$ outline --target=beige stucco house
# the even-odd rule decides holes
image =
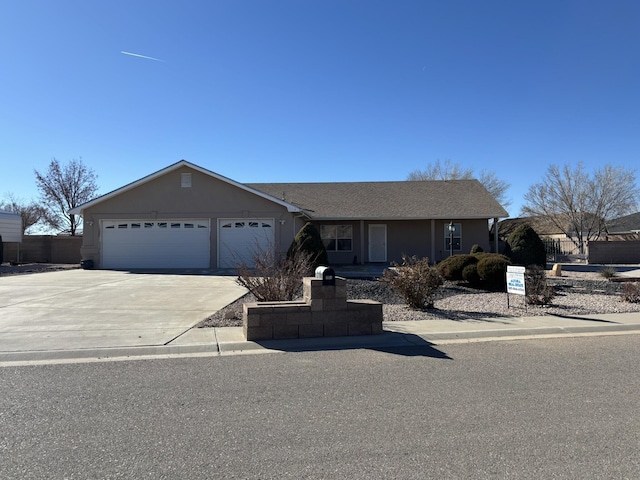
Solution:
[[[322,235],[332,264],[371,263],[399,261],[404,253],[438,261],[449,255],[449,225],[452,221],[456,228],[453,237],[454,253],[468,252],[473,244],[479,244],[488,252],[492,247],[487,228],[488,219],[504,218],[508,214],[477,180],[370,182],[243,184],[183,160],[77,207],[71,213],[82,215],[84,223],[82,258],[93,260],[95,267],[109,269],[158,268],[234,268],[240,261],[250,262],[253,251],[273,247],[279,252],[286,252],[297,231],[308,221],[314,223]]]

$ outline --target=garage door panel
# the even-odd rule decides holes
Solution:
[[[273,248],[275,235],[274,219],[226,219],[219,221],[219,262],[220,268],[233,268],[242,263],[252,266],[255,253]]]
[[[210,222],[206,220],[159,221],[147,222],[134,220],[104,221],[102,231],[102,268],[208,268],[210,264]]]

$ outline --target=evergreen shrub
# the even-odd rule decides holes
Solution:
[[[473,254],[480,253],[484,252],[483,248],[478,244],[474,244],[471,249],[470,253]]]
[[[462,279],[471,285],[475,286],[480,285],[481,281],[477,269],[477,263],[472,263],[465,266],[462,272]]]
[[[509,258],[500,254],[484,253],[478,255],[477,271],[482,283],[488,287],[495,288],[504,287],[506,284],[506,267],[512,263]]]
[[[311,271],[306,274],[308,275],[312,274],[318,266],[327,266],[329,263],[326,249],[319,233],[315,226],[312,223],[308,222],[298,231],[287,252],[287,258],[293,258],[297,252],[302,252],[310,259]]]
[[[545,245],[536,232],[528,224],[522,224],[515,229],[508,237],[507,242],[510,248],[510,257],[513,264],[525,266],[533,265],[537,265],[543,268],[546,268],[546,254]]]
[[[442,276],[448,280],[463,280],[463,271],[466,266],[479,262],[476,256],[469,254],[459,254],[457,255],[450,256],[440,262],[436,267]]]

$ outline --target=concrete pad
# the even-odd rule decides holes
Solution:
[[[56,350],[70,350],[92,348],[155,346],[165,345],[179,337],[203,319],[242,296],[247,291],[235,283],[234,277],[221,277],[205,275],[154,274],[95,270],[70,270],[37,274],[0,277],[0,352]]]

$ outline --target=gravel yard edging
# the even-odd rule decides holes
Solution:
[[[373,280],[347,280],[347,298],[352,299],[370,299],[383,303],[383,311],[384,321],[412,321],[434,319],[447,319],[460,321],[481,319],[497,321],[502,317],[512,318],[522,316],[548,315],[573,316],[607,313],[640,312],[640,305],[622,301],[620,294],[623,288],[620,284],[597,278],[548,278],[548,283],[556,287],[557,295],[549,306],[534,306],[525,304],[524,297],[510,294],[508,304],[506,293],[474,289],[454,282],[445,282],[436,299],[434,309],[421,311],[409,309],[401,298],[384,282]],[[242,303],[257,301],[253,295],[248,294],[202,321],[197,327],[242,326]]]

